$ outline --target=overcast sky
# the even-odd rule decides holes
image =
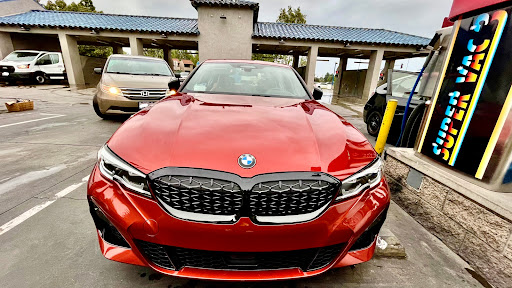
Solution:
[[[260,3],[259,21],[275,22],[279,13],[279,9],[291,5],[295,7],[300,6],[303,13],[307,15],[307,24],[313,24],[367,28],[380,28],[422,36],[429,38],[441,27],[444,17],[448,16],[453,0],[325,0],[321,1],[301,0],[252,0]],[[120,1],[106,0],[93,0],[97,10],[102,10],[106,13],[141,15],[174,17],[197,18],[197,12],[191,5],[189,0],[124,0]],[[335,59],[328,62],[318,62],[316,74],[323,75],[334,70]],[[422,61],[409,61],[397,61],[397,69],[403,64],[403,68],[414,71],[421,69]],[[348,69],[356,69],[357,65],[351,64]],[[70,4],[72,0],[64,0]]]

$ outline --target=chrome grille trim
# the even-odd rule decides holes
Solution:
[[[120,88],[121,91],[124,97],[131,99],[138,100],[159,100],[167,95],[166,94],[167,89],[165,88]],[[147,96],[143,96],[143,94],[146,94],[147,92]]]

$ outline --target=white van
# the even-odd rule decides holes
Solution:
[[[52,80],[62,80],[66,78],[66,75],[64,63],[61,53],[57,52],[36,51],[28,50],[17,50],[6,56],[0,63],[0,81],[7,82],[21,80],[29,80],[39,84],[44,84]]]

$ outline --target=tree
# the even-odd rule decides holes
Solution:
[[[99,13],[103,13],[103,11],[97,11],[94,5],[92,0],[81,0],[78,4],[74,2],[72,2],[68,5],[64,0],[56,0],[55,2],[52,1],[48,1],[46,5],[44,5],[45,9],[49,10],[62,11],[86,12]]]
[[[324,77],[323,82],[325,82],[329,83],[333,81],[333,79],[334,75],[328,72],[327,72],[325,76]]]
[[[300,6],[294,9],[292,6],[288,6],[287,10],[284,8],[280,9],[280,14],[276,22],[281,23],[306,24],[306,19],[307,15],[303,14],[301,11]]]

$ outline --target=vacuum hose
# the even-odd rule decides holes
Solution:
[[[418,84],[424,72],[432,58],[435,52],[433,47],[435,46],[435,45],[439,40],[442,34],[436,33],[434,37],[432,39],[427,47],[430,51],[430,52],[421,70],[410,94],[405,108],[404,115],[402,120],[401,129],[400,135],[397,142],[395,146],[400,147],[401,140],[403,136],[404,131],[408,117],[407,118],[409,107],[410,107],[410,103],[415,93]]]

